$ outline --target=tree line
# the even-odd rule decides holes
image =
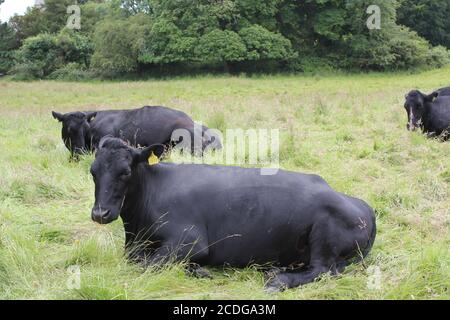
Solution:
[[[341,70],[356,71],[391,71],[425,67],[429,68],[440,67],[449,62],[450,34],[450,4],[447,0],[219,0],[47,0],[43,6],[30,8],[24,15],[16,15],[6,22],[0,23],[0,73],[11,73],[18,79],[84,79],[94,77],[115,77],[204,72],[305,72]],[[69,26],[67,8],[75,3],[80,7],[80,29]],[[380,9],[380,24],[378,28],[369,28],[366,23],[372,13],[366,10],[373,5]]]

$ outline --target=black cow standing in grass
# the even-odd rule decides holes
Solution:
[[[419,128],[430,137],[440,136],[447,140],[450,130],[450,87],[440,89],[429,95],[424,94],[418,90],[414,90],[408,93],[405,97],[405,102],[404,107],[407,113],[408,120],[407,127],[408,130],[414,131]]]
[[[203,150],[208,147],[216,148],[221,148],[221,144],[220,140],[209,132],[207,127],[195,125],[193,121],[188,115],[183,112],[165,107],[155,106],[146,106],[138,109],[126,110],[115,110],[91,112],[74,112],[63,114],[52,112],[54,118],[62,122],[62,138],[66,146],[73,155],[77,155],[97,148],[100,139],[107,135],[120,138],[135,146],[149,146],[155,144],[174,145],[182,141],[182,139],[174,140],[172,135],[176,129],[184,129],[191,139],[189,143],[192,152],[200,150],[194,150],[195,145]]]
[[[375,239],[376,229],[374,212],[364,201],[336,192],[319,176],[302,174],[280,170],[274,175],[261,175],[259,169],[191,164],[160,163],[150,166],[147,161],[150,155],[161,156],[164,148],[160,145],[151,146],[141,150],[129,147],[119,139],[106,137],[102,140],[91,168],[95,186],[95,203],[92,210],[92,219],[101,224],[108,224],[122,216],[126,235],[126,249],[132,259],[144,262],[146,266],[164,264],[172,259],[176,261],[185,260],[198,265],[246,267],[251,264],[265,265],[270,264],[275,267],[294,267],[291,272],[281,271],[266,284],[271,291],[294,287],[311,282],[321,274],[330,271],[333,275],[343,271],[348,264],[367,255]]]

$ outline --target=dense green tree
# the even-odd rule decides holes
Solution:
[[[196,55],[205,63],[224,63],[225,71],[229,71],[230,63],[233,63],[245,60],[247,57],[247,51],[244,43],[239,35],[233,31],[215,29],[200,38],[196,51]]]
[[[60,68],[69,63],[75,63],[81,66],[88,67],[93,49],[89,39],[83,35],[73,30],[68,29],[64,29],[58,34],[52,34],[44,33],[37,36],[26,39],[17,54],[18,63],[17,68],[17,72],[27,76],[27,78],[39,78],[48,76]]]
[[[152,9],[151,0],[113,0],[115,6],[118,6],[124,9],[131,14],[146,13],[148,14],[152,12]]]
[[[22,16],[16,15],[10,19],[10,23],[16,32],[20,42],[29,37],[35,36],[41,33],[48,33],[55,34],[62,30],[67,24],[69,16],[67,12],[68,7],[77,3],[83,4],[81,15],[82,29],[85,28],[89,31],[92,31],[94,22],[91,20],[96,19],[98,22],[98,19],[106,15],[107,4],[100,4],[104,1],[92,1],[58,0],[46,0],[43,7],[34,7],[28,8],[26,13]]]
[[[40,78],[48,76],[54,71],[63,65],[63,57],[57,45],[56,36],[44,33],[37,36],[28,38],[25,40],[18,54],[19,65],[16,67],[17,73],[29,73],[30,78]]]
[[[0,23],[0,73],[5,73],[9,71],[14,64],[14,55],[13,50],[18,49],[18,44],[16,36],[13,29],[6,23]]]
[[[400,0],[401,4],[398,11],[398,22],[403,25],[407,26],[429,41],[434,45],[443,45],[450,49],[450,1],[446,0]]]
[[[28,8],[24,15],[16,15],[10,18],[9,24],[15,31],[18,41],[21,42],[26,39],[47,31],[45,21],[46,17],[41,9],[36,7]]]
[[[67,12],[67,8],[71,5],[77,3],[73,0],[45,0],[44,8],[42,10],[44,15],[45,27],[45,31],[49,33],[56,33],[60,31],[66,24],[69,16]]]
[[[141,50],[145,36],[148,32],[149,20],[149,16],[140,14],[127,19],[117,20],[104,20],[97,25],[94,35],[94,44],[95,52],[92,58],[92,66],[97,72],[106,76],[112,76],[137,71],[139,64],[139,54]]]
[[[275,14],[280,0],[264,0],[257,4],[245,0],[233,1],[229,0],[219,1],[198,0],[192,1],[166,0],[155,0],[152,2],[154,22],[145,43],[145,47],[141,55],[141,62],[156,64],[185,63],[194,63],[208,65],[215,65],[222,64],[226,69],[240,62],[260,60],[278,60],[283,61],[293,57],[290,41],[281,34],[271,31],[267,28],[276,30],[276,19]],[[252,24],[259,21],[268,27]]]
[[[17,56],[21,69],[44,77],[58,69],[67,72],[89,68],[97,73],[110,76],[141,72],[145,70],[191,70],[197,68],[209,70],[220,68],[233,71],[281,70],[313,71],[318,69],[375,70],[397,70],[423,66],[432,67],[440,66],[449,61],[448,51],[441,47],[433,47],[414,31],[426,37],[434,44],[447,44],[448,22],[444,13],[448,8],[448,0],[259,0],[68,0],[46,0],[44,8],[30,8],[25,15],[13,17],[10,21],[11,33],[3,32],[9,35],[14,34],[19,44],[26,39]],[[67,6],[76,3],[81,4],[81,30],[66,30]],[[367,7],[377,5],[381,11],[381,28],[369,29],[366,23],[369,17]],[[2,45],[10,57],[12,52],[8,45]],[[32,56],[29,50],[37,50],[38,54]],[[400,25],[398,20],[411,28]]]
[[[81,28],[79,31],[84,34],[88,35],[91,37],[95,29],[97,23],[103,20],[111,17],[112,13],[112,9],[110,4],[102,1],[93,1],[91,0],[81,5]]]
[[[248,0],[237,0],[234,1],[237,11],[242,18],[246,20],[241,20],[241,23],[255,24],[260,25],[267,29],[271,31],[277,31],[278,22],[277,17],[279,11],[279,7],[283,0],[262,0],[258,1]]]
[[[290,38],[298,52],[300,62],[297,69],[304,70],[304,61],[316,61],[323,63],[318,57],[327,60],[327,64],[338,68],[372,70],[402,69],[427,65],[434,60],[433,55],[444,57],[441,53],[437,54],[430,48],[429,44],[414,33],[396,24],[396,10],[398,2],[390,0],[309,0],[291,5],[291,9],[298,13],[303,25],[310,26],[299,32],[295,29],[300,27],[290,20],[281,20],[284,25],[287,21],[297,28],[290,28],[288,24],[286,36]],[[372,5],[377,5],[381,11],[381,28],[372,30],[367,27],[366,22],[369,16],[366,9]]]
[[[246,60],[287,60],[295,56],[291,46],[291,42],[280,34],[272,32],[259,25],[253,25],[242,29],[238,32],[241,38],[246,47]]]
[[[65,63],[74,62],[84,66],[86,68],[90,66],[90,62],[91,56],[94,52],[92,43],[88,37],[74,30],[69,29],[65,28],[56,36],[56,42]]]
[[[345,47],[345,52],[348,57],[343,67],[350,67],[364,69],[395,70],[430,65],[435,66],[432,62],[433,51],[429,43],[410,30],[396,24],[396,11],[398,4],[396,1],[386,0],[364,0],[352,1],[348,0],[346,6],[349,13],[347,17],[348,29],[349,32],[342,43]],[[370,30],[364,25],[360,24],[361,19],[367,19],[367,15],[364,10],[371,4],[377,4],[381,10],[381,29]]]
[[[145,63],[160,64],[164,64],[194,61],[194,49],[197,42],[196,38],[183,35],[183,32],[173,23],[165,19],[158,19],[153,25],[145,40],[145,44],[140,55],[140,61]]]

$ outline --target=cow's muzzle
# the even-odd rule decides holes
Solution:
[[[102,210],[101,208],[97,207],[98,208],[93,208],[91,216],[93,221],[94,221],[100,224],[107,224],[113,221],[115,219],[112,219],[111,210]]]
[[[422,124],[422,122],[420,119],[419,121],[413,122],[411,122],[407,125],[408,129],[409,130],[414,132],[415,131],[420,128],[421,128]]]

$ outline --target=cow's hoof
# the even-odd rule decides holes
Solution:
[[[186,270],[188,274],[197,278],[210,279],[212,279],[213,278],[211,273],[207,270],[197,265],[190,265],[192,266],[188,266]]]
[[[211,273],[207,270],[203,268],[198,268],[195,272],[195,276],[199,278],[213,279],[213,277]]]
[[[267,283],[265,286],[265,291],[270,294],[279,293],[285,291],[287,288],[286,284],[283,282],[277,277],[276,277],[267,282]]]

